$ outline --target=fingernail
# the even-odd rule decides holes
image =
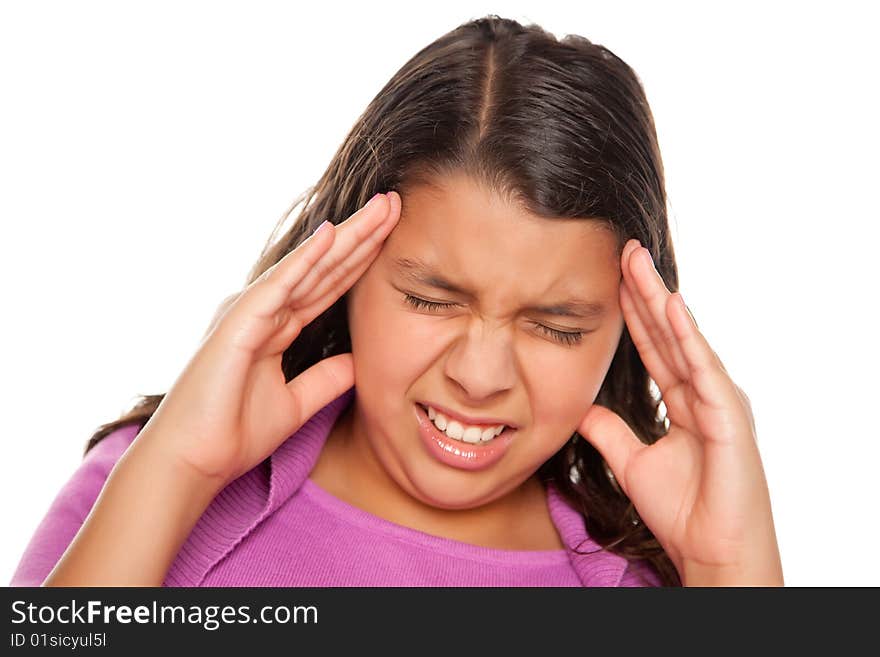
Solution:
[[[325,220],[324,222],[320,224],[314,232],[313,235],[317,235],[328,230],[331,223],[329,220]]]
[[[628,247],[631,253],[637,249],[641,246],[641,244],[638,239],[634,238],[630,238],[624,246],[622,251],[626,251]]]
[[[685,301],[681,292],[676,292],[679,298],[679,302],[681,306],[690,318],[692,322],[696,325],[694,318],[687,305]]]
[[[365,208],[372,208],[376,203],[378,198],[384,195],[381,193],[376,193],[365,206]]]

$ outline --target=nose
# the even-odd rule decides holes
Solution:
[[[470,325],[468,332],[456,341],[445,365],[445,374],[459,385],[470,400],[475,404],[503,391],[513,388],[516,374],[510,335],[500,330],[493,331],[481,322],[475,322]]]

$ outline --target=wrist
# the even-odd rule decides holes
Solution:
[[[155,435],[144,430],[132,446],[137,454],[142,467],[148,467],[155,477],[166,482],[166,491],[175,493],[174,498],[184,503],[188,510],[200,515],[228,482],[220,477],[209,477],[197,471],[180,458],[173,449],[169,448],[167,443]]]
[[[744,562],[726,565],[703,564],[687,561],[683,563],[681,577],[683,585],[689,587],[771,587],[784,586],[781,564],[776,553],[775,559],[773,555]]]

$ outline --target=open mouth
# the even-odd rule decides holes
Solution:
[[[450,440],[456,441],[466,445],[477,447],[493,443],[498,437],[505,437],[514,430],[504,424],[502,429],[499,433],[497,429],[500,425],[494,427],[469,427],[455,420],[447,420],[444,416],[433,413],[424,405],[420,403],[416,403],[427,421],[439,434]],[[434,419],[429,418],[432,414],[436,415]],[[439,417],[441,422],[435,422]]]
[[[518,430],[507,427],[498,434],[485,442],[469,443],[461,439],[452,438],[443,431],[430,419],[428,410],[421,403],[415,403],[414,407],[418,428],[418,434],[427,452],[437,461],[453,468],[469,471],[486,470],[500,461],[511,447]],[[473,431],[470,438],[473,439]],[[454,428],[453,433],[458,431]]]

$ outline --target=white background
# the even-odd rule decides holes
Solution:
[[[240,287],[277,220],[298,195],[317,180],[355,119],[392,74],[421,47],[465,21],[490,13],[539,24],[559,36],[574,32],[608,47],[637,70],[655,115],[664,162],[682,291],[702,329],[754,406],[787,585],[880,585],[875,556],[878,532],[877,312],[878,180],[877,76],[878,53],[869,3],[763,3],[505,2],[445,1],[426,10],[421,3],[364,3],[302,11],[308,3],[75,2],[5,2],[0,7],[0,264],[3,284],[2,357],[2,531],[0,582],[7,583],[30,537],[58,490],[78,466],[85,441],[99,424],[115,419],[139,393],[164,393],[191,355],[221,298]]]

